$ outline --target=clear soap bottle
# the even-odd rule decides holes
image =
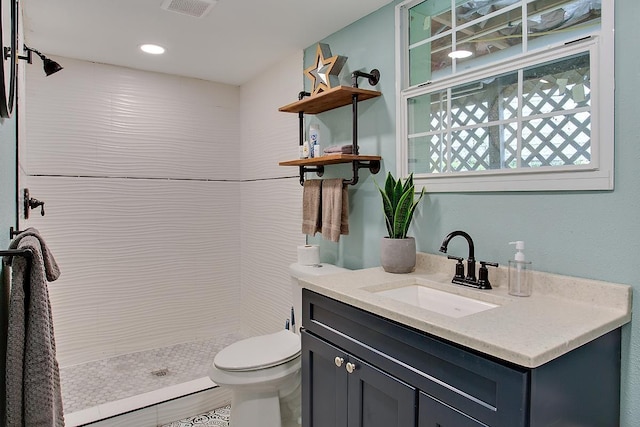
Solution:
[[[508,244],[516,246],[516,252],[513,260],[509,260],[508,267],[508,293],[515,296],[525,297],[530,296],[532,292],[531,274],[530,274],[532,263],[525,260],[524,250],[525,246],[523,241],[515,241]]]

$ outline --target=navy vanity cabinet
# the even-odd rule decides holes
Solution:
[[[602,427],[619,425],[620,361],[620,328],[608,333],[537,368],[529,369],[496,359],[308,290],[303,288],[302,355],[302,419],[304,427],[482,427],[545,427],[571,425]]]
[[[356,426],[379,427],[416,427],[416,389],[350,354],[303,330],[302,333],[303,359],[303,400],[312,404],[303,406],[303,426],[308,427],[339,427]]]
[[[474,419],[450,406],[424,393],[420,392],[419,401],[419,427],[486,427],[486,425]]]

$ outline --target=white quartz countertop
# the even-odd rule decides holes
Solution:
[[[515,364],[530,368],[537,367],[631,321],[632,290],[631,286],[532,271],[533,291],[531,297],[517,297],[507,294],[507,268],[490,269],[491,290],[479,290],[450,283],[455,265],[445,257],[419,253],[415,272],[408,274],[388,274],[380,267],[358,270],[326,276],[308,277],[300,280],[301,286],[329,297],[447,340]],[[406,286],[417,281],[427,282],[429,287],[499,305],[492,309],[458,318],[451,317],[388,298],[372,292]]]

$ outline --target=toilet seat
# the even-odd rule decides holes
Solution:
[[[221,370],[238,372],[247,371],[253,371],[272,367],[286,363],[298,357],[301,353],[301,346],[300,337],[288,330],[283,330],[273,334],[254,337],[242,340],[232,344],[221,351],[214,357],[214,366]]]

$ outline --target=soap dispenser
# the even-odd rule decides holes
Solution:
[[[532,289],[530,277],[530,272],[532,263],[530,261],[526,261],[524,251],[525,245],[523,241],[515,241],[508,244],[515,245],[516,251],[513,260],[509,260],[508,267],[508,291],[510,295],[525,297],[531,295]]]

